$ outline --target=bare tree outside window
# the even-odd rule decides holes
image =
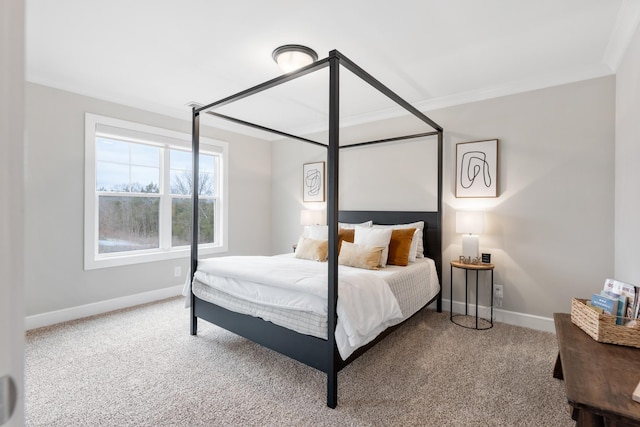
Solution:
[[[153,197],[99,196],[99,253],[122,252],[155,248],[159,247],[159,198]]]
[[[99,236],[98,254],[133,251],[160,248],[160,222],[161,190],[159,185],[160,179],[160,148],[128,142],[100,138],[97,142],[99,155],[97,173],[99,220],[98,232]],[[171,159],[169,193],[171,197],[171,247],[187,246],[191,243],[192,199],[193,178],[191,170],[191,153],[186,151],[168,150]],[[217,185],[215,181],[216,158],[212,155],[200,154],[200,161],[203,166],[198,179],[199,209],[199,232],[198,243],[213,243],[215,239],[215,196]],[[146,177],[152,181],[145,185],[138,182],[131,182],[134,177]]]
[[[180,198],[174,197],[172,200],[172,246],[176,246],[191,245],[192,198]],[[199,201],[199,228],[198,243],[214,243],[214,228],[215,220],[214,216],[215,208],[215,201],[210,199],[204,199],[201,197]],[[181,195],[190,195],[193,182],[192,174],[185,172],[180,175],[175,175],[172,181],[172,194]],[[199,195],[212,195],[213,191],[213,175],[205,172],[199,174]]]

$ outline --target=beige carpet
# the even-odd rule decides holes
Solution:
[[[32,331],[26,336],[26,419],[29,426],[455,426],[572,426],[564,394],[564,383],[551,377],[557,351],[555,335],[497,323],[491,330],[477,331],[462,328],[451,323],[447,314],[424,310],[339,374],[339,406],[333,410],[325,407],[326,375],[203,321],[199,322],[199,336],[189,336],[188,312],[179,298]]]

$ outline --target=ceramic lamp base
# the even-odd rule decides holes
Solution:
[[[477,258],[479,255],[479,237],[476,235],[466,234],[462,236],[462,255],[465,257]]]

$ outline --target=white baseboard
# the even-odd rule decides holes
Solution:
[[[25,317],[25,329],[29,330],[90,316],[160,300],[171,297],[181,295],[183,284],[167,288],[118,298],[60,310]],[[542,331],[555,333],[554,319],[493,308],[495,321]],[[460,314],[464,313],[464,303],[454,300],[453,309],[454,313]],[[488,319],[490,315],[490,308],[485,306],[479,306],[479,316]],[[450,300],[443,299],[442,305],[443,311],[448,311],[450,307]],[[469,313],[475,315],[475,304],[469,304]],[[435,310],[435,302],[433,306]]]
[[[542,331],[555,333],[555,328],[553,319],[549,318],[499,309],[494,307],[493,312],[493,317],[495,321]],[[453,306],[453,312],[459,314],[464,314],[465,306],[463,302],[454,301]],[[490,319],[490,307],[483,306],[479,306],[478,313],[480,317]],[[451,305],[450,300],[443,299],[443,311],[449,311]],[[468,312],[472,315],[475,315],[475,304],[469,304]]]
[[[44,313],[25,317],[25,329],[29,330],[95,315],[156,301],[180,295],[184,285],[179,285],[171,287],[132,295],[98,302],[75,307]]]

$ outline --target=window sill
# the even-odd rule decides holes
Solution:
[[[94,258],[85,257],[84,270],[93,270],[97,269],[115,267],[161,261],[184,258],[189,258],[191,249],[188,247],[183,248],[163,251],[154,251],[134,254],[132,253],[113,255],[102,256]],[[207,255],[223,253],[229,251],[225,244],[224,246],[204,247],[198,247],[198,255]]]

